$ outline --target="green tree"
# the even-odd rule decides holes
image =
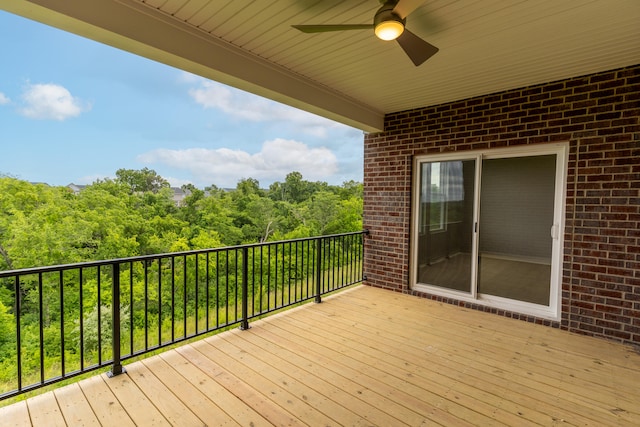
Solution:
[[[163,178],[155,171],[145,167],[141,170],[125,169],[118,169],[116,172],[117,181],[127,184],[130,188],[132,192],[157,192],[161,189],[170,187],[169,182]]]
[[[201,217],[201,224],[203,229],[217,232],[223,244],[228,245],[236,245],[242,243],[242,232],[235,222],[234,212],[236,212],[236,207],[231,194],[222,190],[211,192],[209,196],[198,201],[198,207]]]
[[[180,218],[192,225],[202,225],[201,201],[205,198],[205,191],[198,189],[192,184],[188,184],[181,187],[187,194],[183,201],[183,205],[179,211]]]
[[[308,213],[308,217],[310,224],[319,236],[320,235],[325,234],[330,227],[331,223],[337,218],[338,214],[339,198],[336,194],[326,191],[322,191],[315,194],[308,203],[309,208]]]
[[[300,203],[307,199],[309,195],[310,189],[307,181],[303,180],[303,175],[299,172],[291,172],[286,177],[283,186],[284,200],[294,203]]]

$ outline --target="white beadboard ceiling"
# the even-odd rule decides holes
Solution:
[[[370,24],[379,5],[379,0],[83,0],[0,0],[2,9],[109,44],[242,89],[369,131],[382,131],[384,114],[466,98],[640,63],[640,0],[425,0],[407,19],[407,28],[441,50],[420,67],[415,67],[396,43],[379,41],[369,30],[314,34],[304,34],[292,28],[292,24]]]

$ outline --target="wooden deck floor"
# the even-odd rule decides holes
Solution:
[[[373,288],[361,286],[326,299],[323,304],[311,304],[253,323],[250,331],[233,330],[127,365],[128,374],[109,379],[103,374],[0,409],[0,425],[69,426],[91,425],[126,426],[174,425],[178,426],[229,425],[252,426],[274,425],[345,426],[502,425],[514,426],[545,425],[640,426],[640,355],[629,347],[536,325]]]

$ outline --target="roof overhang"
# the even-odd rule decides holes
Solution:
[[[318,23],[368,23],[379,5],[375,0],[329,1],[278,0],[213,2],[206,0],[0,0],[0,8],[11,12],[325,117],[369,132],[382,130],[385,114],[636,64],[640,63],[640,4],[637,0],[598,0],[587,2],[580,0],[522,2],[502,1],[487,2],[425,1],[407,20],[407,28],[441,49],[439,53],[418,68],[413,65],[395,43],[381,42],[368,31],[352,31],[339,33],[303,34],[292,28],[291,24]]]

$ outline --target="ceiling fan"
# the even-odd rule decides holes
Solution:
[[[422,4],[425,0],[379,0],[383,4],[376,13],[372,24],[299,25],[291,26],[305,33],[314,33],[353,30],[373,29],[376,36],[383,40],[396,40],[400,46],[416,66],[420,65],[436,53],[439,49],[415,35],[405,28],[406,19],[409,14]]]

